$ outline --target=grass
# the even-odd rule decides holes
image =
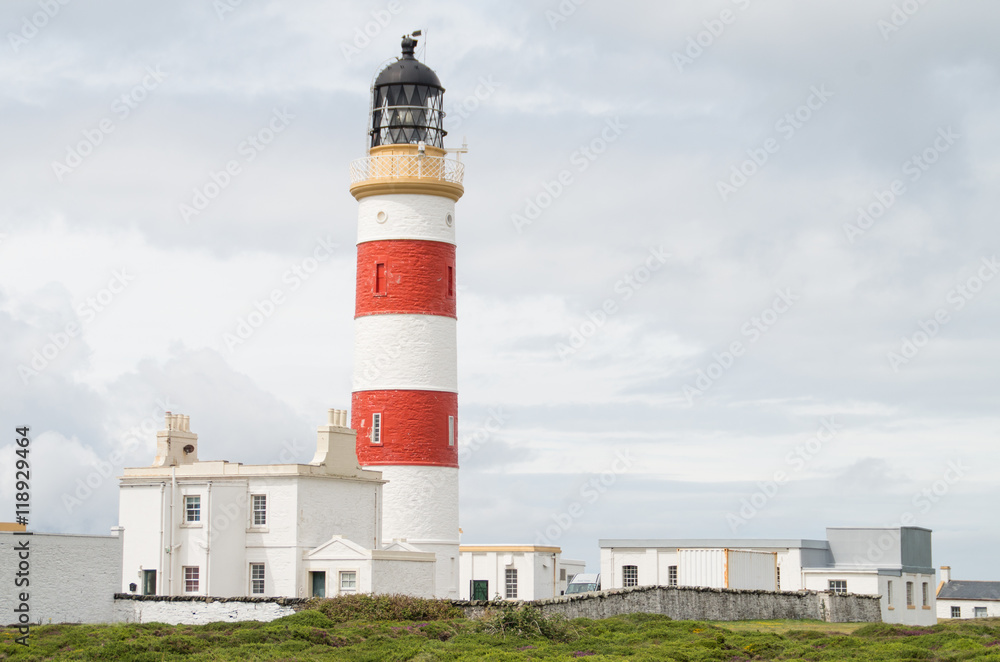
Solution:
[[[14,629],[0,629],[0,660],[123,660],[140,662],[222,660],[341,660],[365,662],[449,660],[592,660],[748,662],[752,660],[818,661],[823,660],[1000,660],[1000,619],[949,621],[930,627],[893,626],[882,624],[833,624],[814,621],[762,621],[728,622],[675,621],[661,615],[635,614],[599,620],[546,618],[533,609],[499,604],[478,620],[457,618],[447,602],[398,600],[361,600],[352,603],[327,601],[310,604],[311,608],[269,623],[219,623],[201,626],[170,626],[161,624],[53,625],[32,627],[30,648],[13,645]],[[398,619],[400,613],[421,617]]]

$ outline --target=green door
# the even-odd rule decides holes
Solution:
[[[471,580],[470,584],[471,586],[470,590],[471,600],[477,600],[488,601],[489,599],[488,580]]]
[[[315,572],[311,572],[312,594],[313,597],[321,598],[325,598],[326,575],[324,571],[319,571]]]
[[[156,595],[156,570],[143,570],[142,594],[145,595]]]

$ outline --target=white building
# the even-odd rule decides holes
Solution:
[[[120,524],[125,533],[120,590],[159,595],[264,596],[329,596],[349,592],[398,592],[427,598],[434,594],[434,555],[397,542],[384,547],[381,540],[382,474],[360,469],[355,454],[355,432],[346,427],[346,411],[329,410],[329,424],[319,428],[317,453],[310,464],[246,465],[221,461],[198,461],[198,436],[190,431],[187,416],[167,414],[165,429],[157,433],[157,455],[151,467],[126,469],[120,480]]]
[[[827,540],[779,539],[678,539],[656,540],[600,540],[603,588],[652,585],[706,586],[788,591],[809,590],[881,595],[883,622],[923,625],[936,623],[933,567],[931,557],[931,530],[915,527],[889,528],[827,528]],[[743,567],[724,565],[736,559],[735,551],[749,551],[773,554],[773,580],[759,561]],[[686,563],[701,563],[701,568],[684,567]]]
[[[994,617],[1000,616],[1000,582],[990,581],[952,580],[950,576],[951,566],[941,566],[941,582],[937,591],[937,617],[947,619],[960,619]]]
[[[556,597],[564,593],[573,576],[584,571],[586,564],[582,561],[562,559],[560,547],[528,545],[461,545],[460,550],[460,575],[463,581],[460,587],[460,599],[492,599],[498,595],[505,599],[532,600]]]
[[[112,535],[93,535],[26,533],[24,526],[0,524],[0,608],[0,624],[17,623],[25,614],[29,624],[70,623],[103,623],[113,621],[113,595],[119,588],[121,576],[122,537],[119,529],[112,529]],[[27,607],[22,607],[21,593],[27,594]],[[23,560],[27,569],[20,568]]]

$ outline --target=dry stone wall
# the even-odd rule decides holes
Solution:
[[[811,619],[832,622],[881,622],[880,597],[876,596],[807,591],[793,592],[777,592],[689,587],[670,587],[656,586],[618,589],[530,602],[548,614],[559,614],[571,619],[580,617],[596,619],[631,613],[650,613],[663,614],[677,620],[701,620],[734,621],[738,620]],[[467,617],[480,616],[489,603],[485,602],[463,602],[457,603],[465,610]]]

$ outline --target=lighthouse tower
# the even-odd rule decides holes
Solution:
[[[463,195],[463,165],[444,151],[443,88],[437,75],[414,57],[415,39],[403,37],[401,58],[380,71],[372,89],[368,155],[352,163],[350,192],[359,202],[354,364],[351,426],[357,431],[357,454],[360,466],[381,471],[387,482],[383,494],[383,541],[398,539],[437,555],[436,596],[457,598],[459,543],[458,503],[455,202]]]

